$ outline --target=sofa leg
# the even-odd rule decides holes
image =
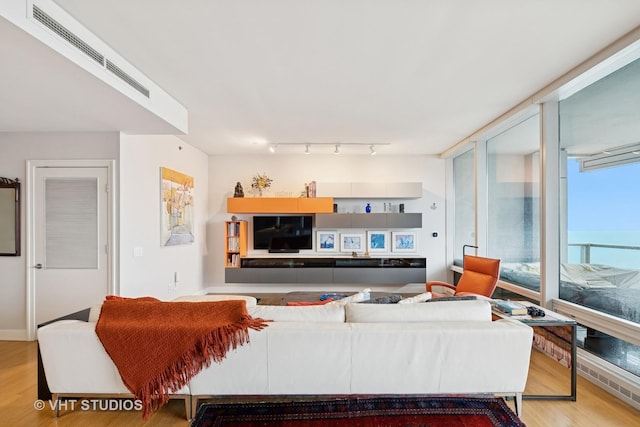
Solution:
[[[515,398],[515,405],[516,415],[519,417],[521,417],[522,411],[522,406],[523,402],[522,393],[516,393]]]
[[[185,398],[185,408],[186,416],[187,420],[191,420],[193,418],[192,407],[192,398],[190,395],[186,395]]]
[[[58,393],[52,393],[52,404],[54,405],[55,411],[54,418],[59,418],[59,416],[60,402]]]
[[[191,399],[191,409],[190,407],[191,416],[192,420],[196,416],[197,412],[199,399],[198,396],[193,396],[192,394]]]

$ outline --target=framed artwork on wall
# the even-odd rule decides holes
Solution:
[[[390,247],[389,242],[389,233],[386,231],[367,231],[367,248],[368,252],[388,252]]]
[[[194,179],[190,176],[165,167],[160,167],[161,183],[161,246],[169,246],[191,244],[195,241],[193,232],[194,224]]]
[[[365,245],[365,238],[364,234],[358,233],[342,233],[340,236],[340,252],[353,252],[364,251]]]
[[[319,252],[335,252],[337,249],[338,233],[335,231],[317,231],[316,236],[316,250]]]
[[[392,252],[416,252],[417,249],[416,232],[404,231],[397,232],[392,232]]]

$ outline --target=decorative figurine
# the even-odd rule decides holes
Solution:
[[[244,197],[243,187],[242,186],[240,182],[237,182],[235,187],[234,196],[236,198],[240,198]]]

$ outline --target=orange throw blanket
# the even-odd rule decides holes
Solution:
[[[249,329],[260,330],[268,325],[263,319],[253,318],[248,314],[245,301],[235,300],[212,302],[163,302],[153,298],[127,298],[108,296],[103,304],[96,328],[97,335],[117,368],[126,387],[142,402],[144,420],[148,419],[152,413],[169,400],[169,394],[178,391],[203,368],[209,366],[212,360],[218,362],[224,359],[228,350],[249,342]]]

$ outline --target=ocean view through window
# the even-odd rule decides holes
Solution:
[[[559,102],[560,146],[566,178],[564,192],[561,241],[560,299],[636,324],[640,323],[640,216],[638,212],[640,205],[640,102],[637,95],[640,90],[640,61],[636,60]],[[616,328],[609,326],[606,316],[603,320],[582,326],[579,341],[582,348],[635,375],[640,375],[640,343],[616,334]]]

